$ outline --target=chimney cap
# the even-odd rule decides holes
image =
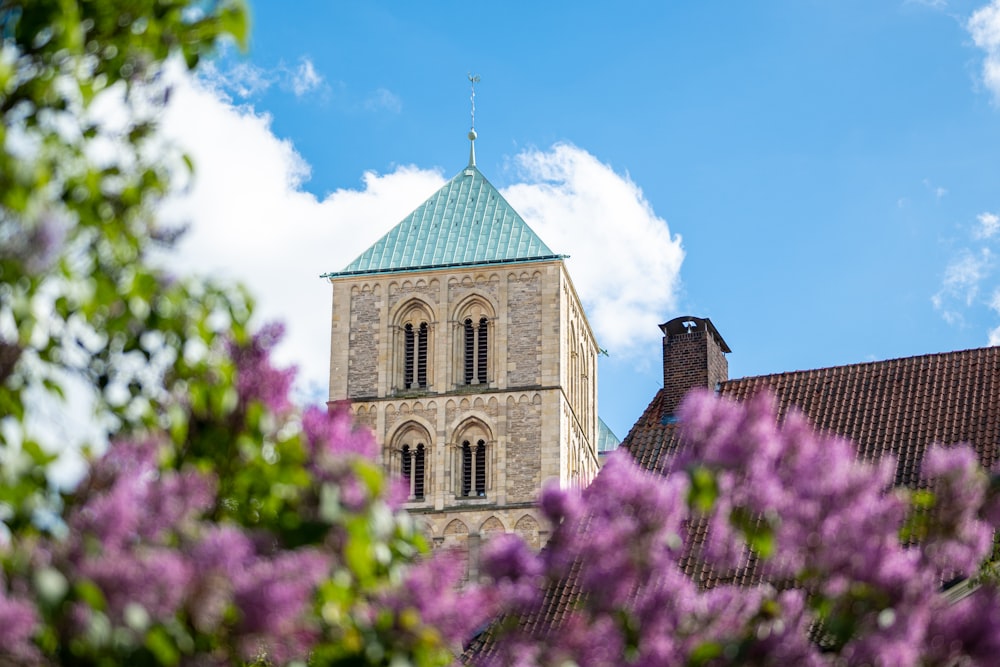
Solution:
[[[660,325],[659,326],[664,335],[670,337],[705,329],[712,335],[718,345],[724,353],[730,353],[731,350],[709,318],[700,318],[692,316],[680,316]]]

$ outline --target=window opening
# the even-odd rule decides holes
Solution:
[[[480,384],[487,384],[487,354],[488,320],[484,316],[479,322],[478,335],[478,361],[477,377]]]
[[[408,489],[411,485],[411,479],[412,467],[410,446],[404,445],[402,449],[401,460],[401,475],[406,482]]]
[[[428,336],[428,327],[427,323],[421,323],[419,329],[417,340],[417,386],[423,388],[427,388],[427,358]]]
[[[479,440],[476,450],[475,459],[475,486],[476,494],[480,497],[485,497],[486,493],[485,479],[486,477],[486,445],[483,440]]]
[[[464,380],[465,384],[472,384],[474,376],[475,331],[471,319],[466,319],[464,325],[464,332],[465,352],[464,359],[465,363],[464,368]]]
[[[422,322],[417,329],[412,323],[407,323],[404,327],[404,354],[403,385],[404,389],[427,388],[427,372],[429,329],[428,323]]]
[[[413,383],[414,359],[414,332],[412,324],[407,323],[404,328],[404,388],[408,389],[412,387]]]
[[[462,448],[462,471],[461,496],[469,496],[471,491],[472,471],[472,450],[469,441],[464,441]]]
[[[470,317],[464,321],[464,383],[468,385],[473,384],[486,384],[488,380],[488,318],[482,317],[477,324]]]
[[[423,444],[417,444],[414,460],[414,477],[412,489],[412,495],[417,500],[423,500],[425,495],[424,489],[425,483],[425,448]]]

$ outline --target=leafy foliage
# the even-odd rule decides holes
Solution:
[[[153,246],[169,246],[180,231],[161,227],[156,206],[191,165],[156,135],[156,119],[170,97],[170,69],[192,68],[223,39],[246,40],[247,14],[240,0],[0,0],[0,457],[0,521],[0,663],[85,665],[274,664],[448,663],[454,643],[489,612],[474,590],[455,596],[447,614],[426,611],[458,577],[447,558],[409,566],[427,547],[394,499],[399,494],[372,460],[375,446],[370,433],[355,429],[346,411],[296,410],[289,398],[293,372],[272,367],[269,351],[282,334],[279,326],[251,329],[252,300],[241,290],[200,279],[171,277],[148,260]],[[58,400],[83,386],[94,393],[97,415],[112,444],[92,459],[85,479],[72,492],[56,492],[48,476],[53,457],[26,426],[40,402]]]
[[[535,554],[513,535],[493,539],[482,559],[489,586],[456,589],[460,563],[444,554],[432,558],[399,503],[402,493],[372,460],[377,448],[369,431],[356,429],[346,409],[297,409],[288,397],[293,374],[269,361],[281,327],[251,327],[252,301],[241,289],[166,274],[148,261],[150,247],[170,244],[178,232],[157,223],[156,206],[190,164],[158,139],[156,115],[169,100],[169,68],[192,68],[223,39],[246,40],[246,11],[239,0],[0,0],[0,540],[0,665],[448,664],[477,627],[498,613],[491,650],[478,658],[499,664],[900,665],[990,664],[1000,647],[1000,602],[993,573],[981,572],[982,587],[955,605],[937,592],[943,580],[975,573],[988,554],[1000,507],[973,455],[961,448],[931,450],[925,458],[926,489],[907,496],[890,488],[893,463],[859,464],[849,443],[817,436],[795,415],[779,427],[767,398],[737,407],[700,394],[688,398],[680,415],[686,443],[672,475],[653,478],[619,456],[583,494],[549,488],[539,501],[553,528],[547,549]],[[58,400],[82,386],[89,388],[111,445],[90,457],[87,475],[73,491],[57,491],[48,477],[54,458],[26,425],[42,401]],[[581,593],[556,628],[535,622],[552,596],[572,585]],[[689,572],[720,572],[719,585],[704,589]],[[692,526],[708,527],[701,539],[691,540]],[[726,583],[752,577],[752,587]]]

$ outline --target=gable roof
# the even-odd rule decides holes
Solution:
[[[477,168],[470,164],[341,271],[324,274],[324,278],[380,273],[389,273],[461,266],[547,260],[565,257],[552,252]]]
[[[890,454],[897,457],[896,485],[915,486],[918,482],[920,464],[930,444],[971,443],[984,467],[993,465],[1000,456],[1000,346],[866,363],[729,380],[720,385],[719,395],[742,402],[765,390],[775,396],[780,420],[793,408],[802,411],[817,430],[849,438],[857,444],[860,456],[874,460]],[[649,471],[664,475],[672,472],[673,455],[683,444],[666,389],[659,390],[621,444],[639,465]],[[707,521],[698,518],[690,523],[686,549],[679,563],[682,570],[701,586],[712,587],[721,584],[754,585],[763,581],[752,554],[729,571],[715,571],[692,556],[693,548],[707,539]],[[584,593],[575,570],[547,592],[543,605],[521,621],[551,632],[560,632],[560,623]],[[488,631],[471,642],[461,660],[470,665],[495,651],[494,639]]]
[[[982,465],[990,467],[1000,458],[1000,346],[811,370],[729,380],[720,385],[720,396],[741,401],[767,390],[776,397],[779,419],[794,407],[802,412],[817,430],[853,440],[862,458],[879,459],[889,454],[898,458],[896,485],[916,485],[921,462],[928,447],[935,443],[948,445],[967,441],[976,451]],[[671,453],[679,446],[677,430],[663,410],[664,392],[661,388],[621,444],[642,467],[666,474]]]

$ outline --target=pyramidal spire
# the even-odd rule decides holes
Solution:
[[[470,142],[470,150],[469,167],[476,167],[475,154],[475,147],[474,143],[477,137],[475,129],[475,85],[481,80],[480,76],[469,73],[468,76],[471,86],[471,126],[468,135]]]

